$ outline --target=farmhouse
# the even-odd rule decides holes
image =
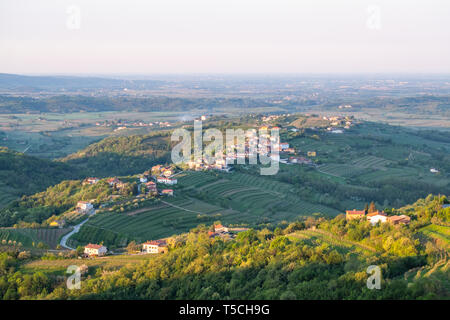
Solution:
[[[373,225],[374,225],[379,222],[384,223],[387,221],[387,215],[382,211],[377,211],[367,214],[367,220]]]
[[[365,210],[358,210],[355,209],[351,210],[347,210],[346,213],[346,220],[360,219],[365,217]]]
[[[155,240],[153,241],[148,241],[144,243],[143,244],[143,251],[147,253],[155,253],[153,254],[162,253],[166,253],[168,249],[167,244],[165,240]]]
[[[157,187],[155,182],[151,181],[150,181],[145,184],[148,194],[149,193],[153,194],[158,192]]]
[[[85,246],[84,253],[88,256],[104,256],[107,252],[107,248],[104,246],[96,244],[89,244]]]
[[[177,179],[175,179],[173,178],[160,176],[160,177],[157,178],[157,182],[160,183],[171,185],[177,184]]]
[[[92,213],[94,209],[92,204],[90,202],[86,201],[79,201],[77,204],[76,209],[79,213],[88,214]]]
[[[86,178],[83,182],[82,184],[85,185],[89,185],[96,184],[99,180],[98,178],[92,177],[88,177],[90,178]]]
[[[166,195],[173,196],[174,192],[173,194],[173,189],[163,189],[161,192],[162,195]]]
[[[410,217],[405,215],[398,215],[400,216],[394,215],[396,216],[389,216],[386,220],[394,225],[401,224],[408,225],[410,222]]]
[[[228,232],[228,228],[224,226],[221,224],[216,224],[218,225],[214,225],[214,231],[217,233],[224,232]]]
[[[304,164],[311,165],[312,163],[313,162],[309,159],[304,157],[298,156],[292,156],[290,157],[289,158],[289,163],[298,164]]]

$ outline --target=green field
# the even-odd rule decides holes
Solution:
[[[432,224],[420,229],[418,232],[430,238],[437,240],[442,243],[445,247],[450,248],[450,227],[442,226]]]
[[[344,254],[352,252],[367,254],[374,253],[375,249],[346,239],[340,238],[324,230],[317,229],[315,230],[307,230],[297,231],[288,235],[288,237],[294,240],[298,239],[306,242],[312,245],[320,245],[324,243],[334,248],[339,252]]]

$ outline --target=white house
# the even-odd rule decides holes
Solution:
[[[143,251],[147,253],[151,253],[155,254],[159,253],[163,253],[167,251],[167,244],[165,240],[157,240],[155,241],[148,241],[144,243],[143,244]]]
[[[89,244],[85,246],[84,253],[89,256],[104,256],[107,252],[107,248],[104,246],[96,244]]]
[[[177,179],[167,177],[163,177],[161,176],[157,178],[157,182],[160,183],[171,185],[177,184]]]
[[[93,206],[90,202],[84,201],[79,201],[77,204],[76,208],[78,212],[83,213],[91,213],[94,211],[94,207]]]
[[[144,176],[143,176],[139,178],[140,182],[142,183],[146,183],[148,181],[146,177]]]
[[[367,218],[373,226],[379,222],[384,223],[387,221],[387,217],[386,215],[378,214]]]
[[[439,170],[435,169],[436,168],[431,168],[430,171],[432,173],[439,173]]]

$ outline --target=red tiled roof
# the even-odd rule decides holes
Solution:
[[[370,217],[378,215],[387,216],[384,212],[385,211],[377,211],[369,213],[368,212],[367,216]]]
[[[86,248],[94,249],[98,249],[104,246],[101,245],[95,244],[94,244],[89,244],[84,247]]]
[[[353,215],[351,214],[358,215],[365,215],[365,211],[363,210],[357,210],[353,209],[355,210],[347,210],[346,213],[347,214]]]
[[[143,244],[144,245],[153,245],[162,246],[166,246],[167,244],[165,240],[151,240],[153,241],[148,241]]]

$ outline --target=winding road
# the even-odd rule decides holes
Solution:
[[[82,221],[82,222],[75,226],[74,227],[72,231],[65,235],[61,238],[60,245],[65,248],[72,250],[75,250],[75,248],[70,247],[67,245],[67,241],[71,236],[79,231],[82,225],[86,223],[89,219],[89,216],[88,218]]]

